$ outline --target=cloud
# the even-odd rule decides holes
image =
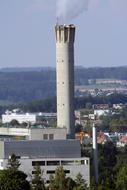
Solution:
[[[85,10],[87,10],[89,7],[91,11],[95,10],[99,10],[97,9],[100,8],[102,4],[109,7],[109,11],[111,11],[115,14],[127,15],[127,0],[88,0],[31,0],[29,5],[27,8],[27,12],[29,13],[38,12],[47,12],[47,14],[50,14],[51,11],[54,11],[54,16],[56,10],[56,15],[59,19],[60,22],[64,22],[69,21],[74,18],[76,17]],[[107,13],[108,15],[108,12]]]
[[[65,22],[66,21],[70,20],[76,17],[85,10],[87,10],[89,2],[89,0],[57,0],[57,5],[56,10],[57,8],[56,12],[57,10],[57,16],[60,20],[61,21]]]

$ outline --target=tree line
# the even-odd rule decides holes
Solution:
[[[0,108],[0,115],[4,113],[7,109],[11,110],[18,107],[19,108],[25,112],[56,112],[56,97],[51,97],[53,98],[48,98],[44,99],[31,101],[26,103],[16,103],[8,105],[1,105]],[[90,96],[86,97],[76,97],[74,102],[75,106],[75,109],[81,109],[89,106],[89,107],[93,105],[94,104],[109,104],[109,106],[112,106],[114,104],[123,103],[123,104],[127,103],[127,95],[115,93],[114,94],[107,96],[100,96],[94,97]]]

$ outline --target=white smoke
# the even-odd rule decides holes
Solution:
[[[57,12],[56,15],[57,13],[58,22],[62,23],[65,22],[70,21],[72,19],[76,17],[85,10],[87,10],[89,2],[89,0],[57,0],[56,5]]]

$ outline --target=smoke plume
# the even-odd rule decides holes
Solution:
[[[57,0],[57,5],[56,3],[57,11],[57,18],[59,23],[63,23],[71,20],[72,19],[76,17],[85,10],[87,10],[88,6],[89,0]]]

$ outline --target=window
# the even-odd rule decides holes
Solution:
[[[49,170],[48,169],[47,174],[55,174],[55,170]]]
[[[81,165],[81,160],[75,160],[75,164],[77,165]]]
[[[47,161],[47,165],[52,165],[52,166],[56,165],[60,165],[60,161]]]
[[[89,161],[87,159],[86,162],[87,166],[89,163]]]
[[[81,160],[81,164],[84,165],[84,160]]]
[[[61,165],[73,165],[74,163],[74,161],[72,160],[68,161],[61,161]]]
[[[44,140],[48,140],[48,134],[44,134],[43,137]]]
[[[55,170],[47,170],[47,174],[55,174]],[[70,170],[64,170],[65,175],[66,174],[69,174],[70,172]]]
[[[32,161],[32,166],[38,166],[36,165],[43,166],[45,165],[45,161]]]
[[[54,139],[54,134],[49,134],[49,138],[50,140]]]
[[[16,159],[20,159],[21,157],[20,156],[16,156]]]
[[[69,174],[70,172],[70,170],[64,170],[65,175],[66,174]]]
[[[3,162],[0,162],[0,166],[3,167]]]
[[[85,165],[88,165],[89,163],[89,161],[87,160],[85,160]]]

